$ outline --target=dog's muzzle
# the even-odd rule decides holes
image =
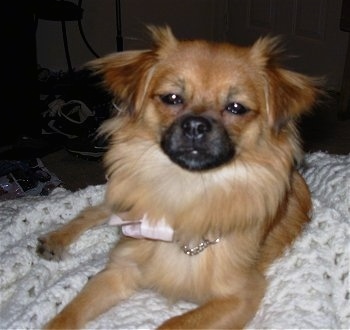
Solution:
[[[211,169],[222,165],[232,159],[235,153],[234,145],[229,136],[225,128],[218,121],[211,117],[194,115],[186,115],[177,119],[164,133],[161,140],[161,146],[163,150],[173,162],[188,170],[197,171]]]

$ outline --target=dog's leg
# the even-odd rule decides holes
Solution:
[[[120,266],[112,266],[105,269],[90,280],[79,294],[54,318],[45,326],[45,329],[75,329],[82,328],[89,321],[95,318],[115,305],[120,301],[127,298],[137,289],[140,276],[139,271],[135,264],[126,261],[117,264]]]
[[[261,255],[257,266],[260,271],[264,273],[271,263],[282,254],[286,247],[290,246],[295,239],[299,236],[311,218],[310,217],[312,206],[311,196],[308,188],[303,178],[295,171],[292,178],[291,190],[288,197],[288,202],[284,210],[285,214],[279,218],[279,222],[275,223],[274,227],[270,229],[265,241],[261,248]]]
[[[158,329],[242,329],[255,315],[265,291],[266,284],[265,279],[260,275],[252,276],[252,279],[242,291],[236,295],[229,296],[213,299],[195,309],[181,315],[172,318],[164,322]],[[256,281],[253,281],[253,276]]]
[[[61,259],[65,249],[83,233],[89,229],[98,225],[102,224],[107,221],[110,214],[102,204],[97,206],[91,207],[84,210],[75,218],[57,230],[48,233],[38,238],[38,243],[37,252],[44,258],[50,260],[57,260]]]

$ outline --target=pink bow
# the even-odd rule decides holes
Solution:
[[[121,226],[122,231],[125,236],[141,239],[139,238],[145,238],[157,240],[168,241],[172,241],[174,232],[172,228],[167,224],[164,218],[160,220],[154,225],[150,225],[149,221],[146,214],[139,220],[124,220],[120,217],[128,213],[120,213],[119,215],[113,214],[108,221],[109,225]]]

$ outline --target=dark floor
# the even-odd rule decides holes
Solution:
[[[300,130],[304,145],[304,150],[307,152],[322,151],[332,154],[350,154],[350,117],[346,120],[338,119],[338,99],[337,95],[333,95],[326,101],[319,106],[312,112],[308,116],[304,117],[300,124]]]
[[[90,185],[96,185],[106,183],[102,161],[81,159],[69,153],[64,149],[51,153],[41,158],[46,168],[57,176],[62,182],[62,186],[67,189],[73,191],[84,188]]]
[[[350,120],[346,120],[342,121],[337,119],[337,104],[335,100],[330,100],[326,105],[317,109],[307,117],[303,119],[300,125],[300,129],[304,140],[304,148],[306,152],[322,151],[334,154],[350,154]],[[51,153],[41,158],[47,168],[54,173],[61,179],[65,188],[74,191],[84,188],[90,185],[102,184],[106,182],[104,175],[102,163],[98,161],[79,159],[62,149],[58,151]]]

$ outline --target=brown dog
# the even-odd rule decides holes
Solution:
[[[102,74],[106,85],[120,101],[120,115],[108,120],[101,130],[109,136],[110,146],[104,160],[109,179],[103,204],[86,210],[60,229],[39,238],[38,251],[46,258],[60,258],[63,250],[87,229],[107,221],[122,224],[124,235],[112,252],[106,268],[89,281],[81,293],[52,320],[47,324],[46,328],[78,328],[141,288],[151,288],[172,299],[186,299],[198,303],[200,307],[164,322],[159,329],[177,328],[196,329],[242,328],[255,315],[266,288],[264,273],[268,267],[299,234],[309,219],[310,195],[306,184],[294,167],[301,157],[295,119],[312,106],[318,93],[318,87],[313,79],[282,68],[278,63],[280,52],[276,38],[260,38],[251,48],[201,41],[178,41],[169,29],[151,27],[155,46],[151,50],[121,52],[92,62],[93,69]]]

